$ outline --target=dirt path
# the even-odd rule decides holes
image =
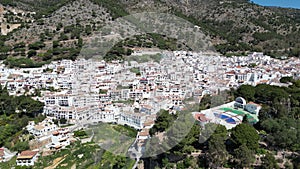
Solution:
[[[54,169],[61,163],[62,163],[67,155],[63,156],[65,157],[60,157],[55,159],[54,161],[53,159],[53,164],[52,165],[45,168],[46,169]]]
[[[72,165],[71,169],[76,169],[76,164],[75,164],[73,165]]]

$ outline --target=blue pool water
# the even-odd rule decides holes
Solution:
[[[226,115],[215,113],[214,112],[215,117],[220,118],[224,120],[228,123],[232,124],[236,124],[236,121],[232,118]]]
[[[230,117],[222,114],[214,113],[215,117],[223,119],[231,118]]]
[[[224,119],[230,118],[230,117],[222,114],[222,116],[221,114],[219,118]]]
[[[225,120],[226,122],[232,124],[236,124],[235,120],[231,118],[229,118]]]

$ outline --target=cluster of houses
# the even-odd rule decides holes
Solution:
[[[54,117],[46,117],[43,121],[36,124],[34,121],[29,121],[28,125],[25,127],[29,134],[33,135],[35,139],[30,141],[31,146],[36,148],[33,150],[29,150],[23,151],[17,154],[15,153],[11,153],[7,150],[5,151],[5,148],[0,149],[0,157],[3,161],[6,159],[1,157],[3,153],[1,152],[6,152],[7,156],[12,157],[17,155],[16,162],[17,166],[33,166],[37,161],[39,156],[52,154],[55,151],[65,148],[73,142],[77,141],[73,136],[72,131],[71,133],[70,128],[66,127],[64,128],[58,127],[58,125],[54,123]]]
[[[35,137],[38,142],[44,142],[45,147],[49,149],[50,150],[63,148],[71,144],[69,143],[74,140],[71,133],[69,128],[67,127],[64,128],[58,127],[58,125],[54,123],[54,117],[47,117],[41,122],[37,124],[36,125],[34,121],[30,121],[26,127],[27,131]]]
[[[0,66],[0,84],[6,87],[11,95],[19,95],[26,94],[33,95],[35,99],[45,103],[44,114],[48,116],[43,122],[36,124],[30,121],[26,129],[40,141],[47,150],[56,150],[67,146],[73,141],[72,134],[68,128],[60,128],[54,123],[53,119],[65,119],[78,126],[87,124],[104,122],[130,126],[139,130],[137,138],[140,142],[149,138],[149,130],[154,124],[157,112],[162,109],[169,110],[171,114],[184,108],[185,99],[193,97],[200,97],[207,94],[216,94],[223,90],[237,87],[243,84],[255,85],[259,84],[284,85],[279,82],[280,78],[287,76],[300,77],[300,60],[295,58],[287,60],[277,60],[259,53],[253,53],[248,56],[230,58],[206,54],[181,51],[163,52],[159,63],[152,61],[141,63],[134,61],[113,61],[109,63],[103,61],[79,59],[74,61],[68,60],[54,61],[39,68],[16,69],[8,68],[3,65]],[[26,151],[19,154],[17,160],[17,165],[32,165],[39,153],[34,151]],[[230,105],[233,109],[240,109],[253,115],[255,121],[258,114],[255,104],[247,104],[239,108],[236,101]],[[226,118],[225,114],[213,114],[214,118],[225,120],[228,124],[228,129],[242,120]],[[198,114],[200,120],[207,122],[209,118]],[[225,113],[234,115],[234,110],[226,111],[222,109]],[[0,148],[0,161],[4,156]]]

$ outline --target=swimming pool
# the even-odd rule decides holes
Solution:
[[[225,120],[227,123],[232,124],[236,124],[236,121],[232,118],[226,115],[217,113],[214,113],[215,117]]]
[[[219,118],[224,119],[230,118],[231,117],[221,114],[219,117]]]
[[[236,122],[233,118],[229,118],[225,120],[226,122],[232,124],[236,124]]]

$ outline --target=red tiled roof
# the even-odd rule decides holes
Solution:
[[[154,121],[146,121],[144,124],[144,126],[150,126],[154,124]]]
[[[204,114],[196,114],[195,117],[196,119],[202,122],[206,122],[210,120],[207,118],[206,117]]]
[[[20,155],[21,156],[33,156],[37,154],[37,152],[36,151],[32,151],[26,150],[28,151],[22,151]]]
[[[260,107],[260,105],[256,103],[252,102],[247,103],[249,104],[252,104]]]
[[[139,136],[149,136],[149,130],[141,130],[143,131],[139,132]]]
[[[60,133],[57,131],[53,131],[52,134],[54,135],[58,135]]]
[[[16,158],[19,159],[30,159],[34,157],[38,152],[34,151],[32,151],[26,150],[28,151],[22,151],[18,157]]]
[[[232,71],[226,72],[226,74],[230,74],[234,75],[235,73],[235,71],[233,69]]]

